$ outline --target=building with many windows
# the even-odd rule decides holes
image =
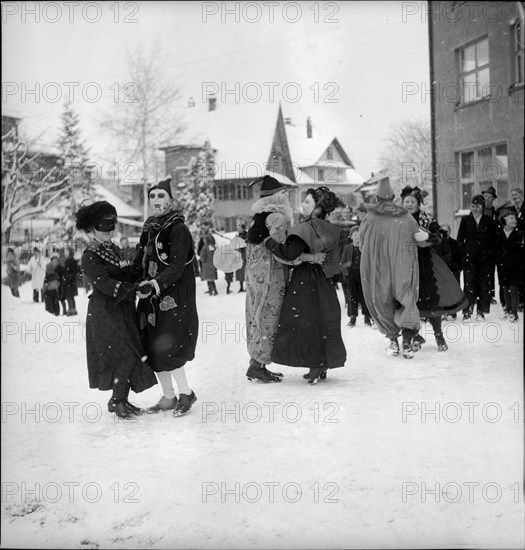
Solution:
[[[511,188],[523,188],[524,158],[524,13],[523,2],[429,2],[429,32],[432,93],[432,120],[434,203],[439,221],[457,228],[460,216],[469,211],[471,197],[493,185],[497,193],[497,207],[509,200]]]

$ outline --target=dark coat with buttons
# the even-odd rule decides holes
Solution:
[[[518,285],[522,284],[523,279],[524,249],[524,232],[514,229],[507,237],[503,230],[499,231],[497,237],[498,247],[497,268],[500,285],[505,286]]]
[[[193,264],[195,255],[193,239],[181,213],[173,210],[160,218],[151,217],[146,220],[135,260],[135,266],[142,266],[145,280],[155,280],[160,288],[160,294],[155,294],[139,301],[138,307],[140,328],[143,336],[143,341],[153,368],[156,372],[173,370],[184,366],[186,362],[194,359],[198,333],[198,317],[196,305],[196,293],[195,272]]]
[[[131,275],[127,263],[120,254],[117,246],[112,244],[92,243],[84,251],[81,262],[82,270],[93,286],[93,291],[90,295],[86,323],[86,343],[89,384],[90,388],[97,388],[101,390],[111,390],[115,380],[124,378],[129,380],[132,390],[137,393],[149,388],[157,383],[155,375],[148,363],[143,360],[145,353],[142,345],[137,323],[135,303],[135,288],[129,281]]]
[[[463,263],[471,261],[483,261],[494,262],[496,253],[496,237],[497,227],[494,221],[488,216],[482,215],[478,226],[473,215],[469,215],[461,219],[460,225],[457,236],[457,242],[462,253]]]

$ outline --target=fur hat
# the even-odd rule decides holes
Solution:
[[[117,213],[115,207],[107,201],[98,201],[93,204],[81,207],[76,214],[76,227],[80,230],[89,231],[104,222],[108,222],[108,226],[110,225],[109,221],[113,221],[113,229],[114,227],[114,223],[117,218]]]
[[[260,192],[260,197],[264,197],[272,195],[286,188],[285,186],[276,179],[268,175],[266,175],[261,177],[257,178],[251,182],[248,186],[249,187],[258,183],[261,183]]]
[[[482,192],[484,195],[485,193],[492,194],[494,198],[497,198],[497,196],[495,188],[492,186],[491,186]]]
[[[393,200],[395,195],[393,190],[391,186],[389,177],[381,179],[377,187],[376,194],[377,197],[384,200]]]
[[[148,197],[150,196],[149,195],[152,190],[159,189],[164,191],[168,194],[171,199],[173,199],[171,188],[171,177],[169,177],[164,180],[163,180],[156,185],[151,187],[148,192]]]

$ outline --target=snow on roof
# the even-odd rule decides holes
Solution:
[[[291,156],[293,164],[301,167],[312,166],[317,162],[328,147],[332,143],[334,136],[321,135],[315,127],[312,128],[312,138],[307,138],[306,129],[306,122],[300,125],[288,124],[285,125],[286,133]]]
[[[125,218],[142,218],[143,214],[128,204],[113,193],[99,184],[95,184],[93,187],[98,199],[101,200],[105,200],[112,204],[116,208],[118,216]]]
[[[200,146],[207,140],[216,151],[215,156],[216,169],[215,180],[226,179],[255,178],[265,174],[269,159],[278,118],[279,103],[262,102],[254,103],[221,103],[217,102],[215,110],[209,112],[207,104],[199,103],[187,110],[185,120],[188,127],[180,139],[180,143],[190,143]]]

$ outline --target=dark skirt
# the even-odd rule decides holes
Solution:
[[[341,335],[341,312],[339,302],[333,281],[326,279],[321,266],[305,263],[293,269],[293,274],[286,292],[281,310],[277,334],[272,356],[272,361],[280,364],[297,367],[316,368],[335,368],[344,366],[346,359],[346,350]]]
[[[148,360],[155,372],[170,371],[184,366],[186,362],[194,359],[198,335],[198,317],[196,305],[196,296],[195,279],[192,265],[185,269],[183,277],[160,295],[141,300],[138,307],[140,328],[142,332],[144,348],[148,350]]]
[[[419,274],[419,296],[417,304],[420,313],[420,317],[424,318],[431,317],[439,317],[446,314],[453,314],[468,307],[468,301],[459,284],[456,278],[444,261],[432,248],[418,248]]]
[[[118,302],[95,291],[90,295],[86,325],[86,339],[88,372],[90,388],[97,388],[101,390],[111,390],[116,379],[124,379],[129,380],[131,388],[134,392],[139,393],[151,387],[157,383],[156,377],[149,364],[141,360],[145,356],[136,320],[136,313],[134,303],[129,301]]]

